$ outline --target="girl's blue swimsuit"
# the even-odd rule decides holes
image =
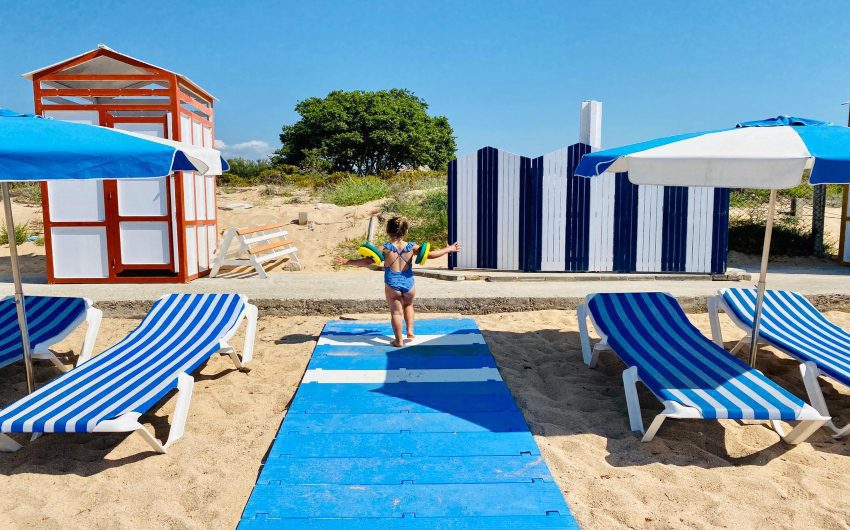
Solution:
[[[384,268],[384,278],[385,284],[394,290],[405,294],[411,291],[414,286],[414,277],[412,267],[412,262],[404,258],[403,254],[410,252],[416,244],[410,241],[402,250],[398,250],[392,243],[388,242],[383,245],[383,247],[396,255],[396,259],[389,263],[385,263]],[[391,266],[399,259],[405,264],[404,268],[400,271],[395,271],[391,270]]]

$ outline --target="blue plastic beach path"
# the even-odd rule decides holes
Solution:
[[[390,347],[390,325],[334,320],[326,324],[298,390],[270,450],[238,525],[242,530],[267,529],[524,529],[579,528],[562,496],[475,323],[467,318],[417,321],[417,340],[401,349]]]

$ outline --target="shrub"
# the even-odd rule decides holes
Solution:
[[[251,181],[236,174],[227,172],[217,177],[217,185],[220,187],[247,187],[252,185]]]
[[[342,180],[325,188],[322,192],[322,201],[332,203],[341,206],[350,206],[362,204],[385,197],[389,191],[389,186],[387,182],[375,176],[360,177],[348,176]]]
[[[777,219],[773,227],[771,245],[771,256],[811,256],[813,252],[813,238],[810,230],[806,230],[800,227],[796,221],[788,221],[781,219]],[[734,218],[730,220],[729,235],[729,250],[747,254],[761,254],[763,246],[765,226],[763,222],[757,222],[744,218]],[[827,252],[833,252],[832,243],[824,241]]]
[[[41,187],[39,183],[35,182],[23,182],[19,183],[10,183],[10,195],[17,203],[31,205],[41,205]]]
[[[435,247],[444,246],[447,242],[448,233],[447,208],[448,203],[447,190],[444,186],[443,188],[421,193],[410,193],[391,199],[384,206],[384,211],[388,214],[402,215],[409,220],[410,228],[407,239],[411,241],[422,242],[428,241]]]
[[[29,227],[27,224],[19,225],[14,225],[14,234],[15,242],[20,245],[26,241],[30,234]],[[0,228],[0,245],[9,245],[9,231],[6,225],[4,223]]]

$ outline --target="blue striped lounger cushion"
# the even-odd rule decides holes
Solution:
[[[663,293],[623,293],[619,294],[594,294],[588,300],[587,305],[597,329],[606,336],[609,347],[628,365],[636,367],[641,380],[660,400],[676,402],[698,410],[702,417],[708,419],[745,419],[793,421],[810,418],[811,407],[705,337],[689,320],[675,298]]]
[[[81,298],[36,296],[25,296],[25,304],[31,348],[35,349],[38,345],[55,343],[83,322],[89,305],[87,301]],[[23,351],[15,301],[11,296],[0,299],[0,368],[23,358]]]
[[[850,333],[832,323],[799,293],[779,290],[766,290],[765,295],[759,333],[760,340],[785,352],[803,362],[810,361],[815,363],[822,374],[826,375],[845,385],[850,387]],[[751,330],[753,325],[757,293],[755,289],[732,288],[721,290],[723,299],[735,318]]]
[[[143,413],[178,385],[178,375],[191,373],[220,349],[220,343],[238,324],[245,311],[246,301],[241,295],[177,294],[164,297],[156,302],[139,326],[120,342],[95,357],[0,411],[0,432],[93,432],[99,423],[130,413]]]

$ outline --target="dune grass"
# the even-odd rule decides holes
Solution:
[[[27,224],[20,225],[16,224],[13,229],[15,242],[19,245],[25,242],[30,235],[30,230]],[[8,245],[10,233],[7,226],[4,223],[0,228],[0,245]]]
[[[323,189],[320,195],[323,201],[340,206],[351,206],[363,204],[368,202],[386,197],[389,191],[389,186],[388,182],[377,177],[373,176],[362,177],[350,176],[328,187]]]

